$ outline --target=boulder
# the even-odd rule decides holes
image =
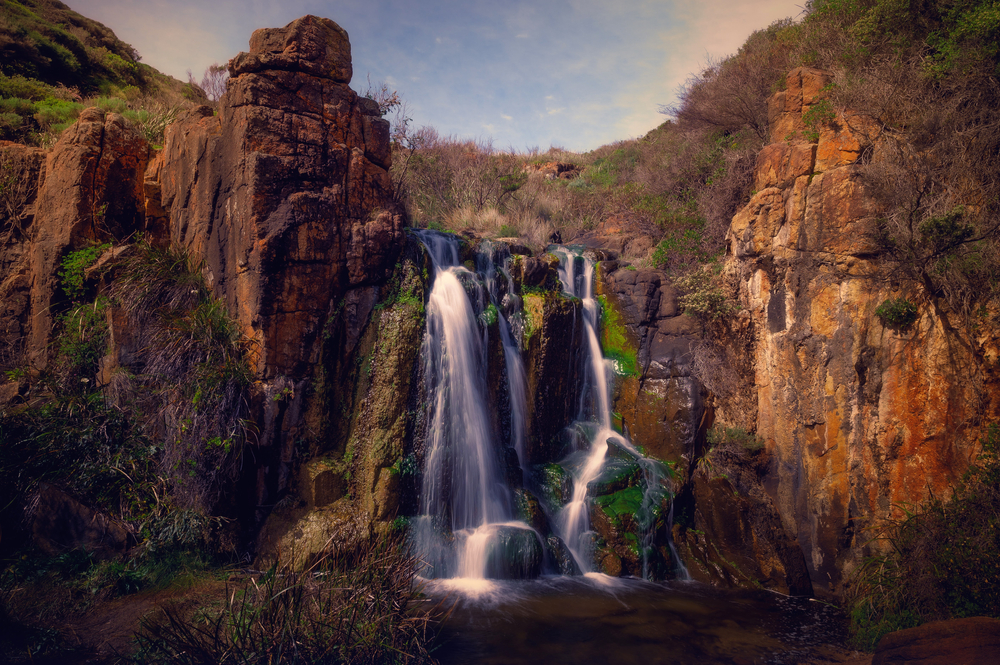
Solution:
[[[538,535],[533,529],[507,525],[499,525],[493,529],[487,548],[486,578],[495,579],[534,579],[541,573],[543,554],[542,546]]]
[[[984,617],[973,617],[933,622],[887,634],[879,641],[872,659],[872,665],[888,665],[898,663],[905,663],[913,665],[957,665],[963,663],[991,663],[1000,662],[1000,620]]]
[[[125,526],[116,522],[105,515],[83,504],[59,489],[47,484],[41,484],[31,512],[30,527],[33,544],[44,553],[53,556],[75,549],[83,549],[102,559],[111,557],[124,551],[131,541],[131,534]]]

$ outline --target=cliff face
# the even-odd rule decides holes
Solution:
[[[65,305],[58,274],[68,253],[96,243],[126,242],[143,233],[156,245],[183,248],[250,342],[255,377],[251,409],[256,435],[245,485],[255,487],[256,506],[270,503],[293,482],[293,442],[302,438],[323,439],[328,429],[319,413],[327,396],[317,391],[324,341],[335,336],[339,345],[324,350],[330,364],[353,350],[403,245],[402,220],[394,211],[388,172],[390,161],[389,126],[372,100],[361,99],[348,86],[352,72],[348,35],[331,20],[306,16],[282,28],[256,31],[249,48],[231,61],[229,86],[216,111],[206,106],[193,108],[167,129],[164,149],[157,154],[123,117],[88,108],[49,152],[8,144],[0,147],[4,175],[23,187],[16,211],[3,217],[0,264],[3,268],[0,351],[0,370],[27,365],[41,370],[49,363],[55,316]],[[102,367],[127,367],[129,351],[112,343]],[[17,381],[4,385],[3,403],[17,397]]]
[[[389,132],[389,123],[379,117],[377,103],[359,98],[348,86],[352,74],[348,35],[331,20],[306,16],[281,29],[257,30],[250,41],[250,53],[240,53],[229,65],[231,77],[217,116],[207,107],[196,108],[169,129],[157,174],[161,187],[161,204],[169,215],[169,242],[186,247],[197,260],[204,261],[204,277],[259,346],[257,369],[262,378],[305,376],[317,359],[316,337],[332,306],[349,289],[382,281],[402,238],[401,219],[391,214]]]
[[[824,99],[825,73],[803,68],[790,72],[787,90],[774,95],[769,107],[772,144],[759,153],[755,175],[756,194],[731,224],[726,270],[751,321],[754,338],[750,354],[753,361],[757,429],[774,461],[764,483],[785,527],[804,551],[816,590],[836,593],[874,534],[867,529],[905,505],[946,494],[974,457],[983,423],[997,416],[996,369],[997,340],[992,329],[971,337],[945,303],[915,284],[891,283],[881,276],[871,223],[879,213],[876,201],[866,192],[860,142],[853,132],[864,120],[840,115],[814,128],[802,120]],[[888,298],[902,296],[917,304],[919,315],[911,327],[901,330],[886,327],[874,310]]]

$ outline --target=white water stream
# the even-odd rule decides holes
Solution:
[[[421,352],[425,379],[431,402],[420,504],[421,513],[415,522],[416,542],[426,563],[425,576],[481,580],[488,576],[493,551],[498,545],[498,536],[514,530],[530,532],[540,543],[540,537],[525,524],[513,520],[511,493],[501,469],[486,399],[486,342],[473,301],[481,308],[484,303],[482,288],[474,274],[460,264],[457,239],[450,235],[425,232],[417,234],[431,256],[435,276],[427,305],[427,328]],[[523,443],[523,421],[519,433]]]

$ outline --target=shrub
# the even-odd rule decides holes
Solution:
[[[66,297],[73,301],[81,299],[84,294],[85,271],[92,266],[104,251],[110,248],[110,243],[94,245],[70,252],[60,262],[61,267],[58,273],[61,288]]]
[[[755,434],[739,427],[713,426],[707,433],[707,443],[712,447],[721,447],[728,446],[740,448],[750,452],[756,452],[764,449],[765,445],[764,441]]]
[[[876,308],[875,313],[885,326],[898,329],[905,329],[912,325],[916,320],[918,316],[918,310],[915,304],[904,298],[891,298],[886,300]]]
[[[703,322],[716,320],[733,313],[739,308],[729,301],[723,293],[718,272],[721,267],[704,266],[673,282],[681,290],[682,294],[678,299],[678,303],[686,315],[699,317]]]
[[[859,648],[871,651],[884,633],[930,621],[954,617],[987,616],[1000,617],[1000,458],[998,454],[1000,427],[994,424],[988,427],[981,441],[981,452],[948,498],[933,497],[918,507],[899,506],[903,516],[879,528],[868,545],[875,553],[866,558],[858,570],[848,597],[851,616],[852,641]]]

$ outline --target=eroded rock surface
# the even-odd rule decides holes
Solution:
[[[918,503],[930,495],[945,496],[975,455],[981,424],[998,413],[996,399],[986,388],[993,379],[985,359],[995,353],[992,334],[973,340],[957,325],[946,304],[917,285],[893,285],[878,277],[871,221],[880,213],[857,163],[863,142],[862,121],[839,113],[810,136],[801,116],[826,99],[827,74],[801,67],[788,75],[788,90],[775,94],[770,106],[771,145],[759,153],[755,175],[758,192],[731,223],[726,270],[753,322],[753,381],[757,399],[756,428],[776,462],[764,482],[785,527],[805,553],[812,582],[818,593],[835,593],[859,560],[868,539],[861,529],[891,515],[894,506]],[[886,328],[874,311],[886,298],[902,296],[919,305],[918,320],[907,330]]]

